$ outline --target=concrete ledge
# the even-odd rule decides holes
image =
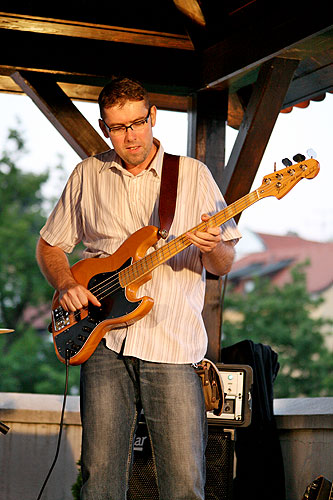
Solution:
[[[30,394],[18,393],[0,393],[0,420],[15,422],[59,424],[60,420],[63,402],[63,396],[59,395]],[[64,424],[71,425],[81,425],[79,402],[79,396],[67,396],[64,419]]]
[[[56,445],[63,401],[63,396],[53,395],[8,393],[0,393],[0,420],[9,426],[10,430],[6,436],[0,435],[1,444],[0,451],[0,490],[6,500],[16,500],[20,498],[35,498],[53,459]],[[299,398],[297,399],[278,399],[274,401],[274,410],[284,462],[287,496],[287,500],[300,500],[308,484],[319,475],[323,475],[329,479],[333,480],[333,463],[332,459],[333,441],[333,398]],[[79,396],[68,396],[65,410],[64,431],[58,462],[43,496],[43,500],[72,500],[71,487],[77,476],[77,461],[80,457],[81,445],[81,426],[79,408]]]
[[[274,402],[274,413],[276,418],[276,422],[279,429],[333,429],[333,397],[325,397],[321,398],[302,398],[276,399]]]
[[[325,398],[310,398],[278,399],[274,400],[274,412],[278,428],[283,429],[333,429],[333,397],[327,397]],[[59,395],[30,394],[18,393],[0,393],[0,417],[4,420],[9,420],[13,422],[50,423],[57,423],[59,422],[63,401],[63,396]],[[65,412],[65,423],[75,425],[81,425],[79,413],[79,396],[67,396]]]
[[[0,497],[7,500],[30,499],[36,498],[54,459],[59,434],[63,397],[55,395],[8,393],[0,393],[0,421],[4,422],[9,428],[9,432],[5,435],[0,435],[1,444],[0,449]],[[78,396],[68,396],[65,409],[63,433],[57,462],[43,493],[43,500],[73,500],[71,489],[76,480],[78,472],[77,465],[81,451],[81,427]]]
[[[332,481],[333,477],[333,463],[332,459],[333,441],[333,397],[321,398],[278,399],[274,401],[274,410],[282,451],[286,481],[287,500],[301,500],[306,488],[317,476],[322,475]]]

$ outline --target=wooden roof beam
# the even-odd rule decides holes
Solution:
[[[101,86],[76,83],[64,82],[59,80],[59,75],[54,75],[57,84],[71,100],[96,103],[99,95],[103,87]],[[182,112],[186,112],[188,108],[188,103],[189,99],[187,96],[153,93],[149,92],[150,100],[158,109]],[[2,70],[0,64],[0,92],[14,94],[24,94],[24,93],[20,86],[16,84],[12,78],[6,74],[2,76]],[[13,68],[9,74],[15,73],[15,68]]]
[[[331,23],[330,4],[318,0],[320,5],[313,10],[310,4],[300,11],[292,12],[289,18],[286,14],[282,20],[272,27],[268,24],[262,24],[255,26],[250,26],[241,32],[236,33],[208,48],[200,51],[198,63],[199,67],[198,73],[200,77],[199,88],[204,89],[222,85],[229,86],[229,82],[240,74],[256,68],[275,57],[279,56],[300,59],[297,55],[286,56],[284,52],[294,47],[302,41],[310,40],[319,34],[324,33],[332,28]]]
[[[110,147],[96,131],[57,84],[51,76],[38,73],[28,72],[16,72],[12,74],[13,80],[18,84],[25,94],[29,96],[37,106],[69,144],[82,159],[106,150]]]
[[[123,27],[88,23],[70,20],[47,18],[21,14],[0,12],[0,29],[6,29],[20,31],[25,31],[43,34],[57,35],[91,39],[142,45],[146,45],[171,48],[187,50],[193,50],[193,45],[189,37],[185,35],[127,28]]]
[[[228,204],[232,203],[243,196],[249,193],[269,139],[295,71],[298,65],[298,61],[279,58],[275,58],[262,66],[247,107],[227,165],[224,170],[222,181],[222,189]]]
[[[10,67],[15,71],[26,71],[48,73],[59,81],[71,83],[78,83],[103,86],[110,80],[112,76],[121,74],[136,78],[144,83],[149,92],[187,96],[195,86],[196,79],[195,52],[186,50],[176,50],[162,47],[110,42],[101,40],[92,40],[35,33],[0,29],[0,45],[7,48],[1,54],[1,67],[4,71]]]

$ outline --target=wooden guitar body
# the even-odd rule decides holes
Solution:
[[[106,332],[114,328],[129,325],[145,316],[152,309],[154,302],[152,298],[145,296],[138,299],[136,295],[139,286],[151,279],[151,273],[145,274],[127,286],[122,284],[121,271],[144,257],[148,249],[158,241],[158,229],[153,226],[148,226],[139,230],[128,238],[114,254],[105,258],[90,258],[82,260],[73,265],[71,270],[75,280],[91,291],[103,305],[99,308],[89,303],[88,307],[70,314],[59,305],[59,293],[55,292],[52,303],[52,329],[54,344],[57,356],[60,361],[65,362],[67,356],[71,365],[79,365],[88,359],[94,351]]]

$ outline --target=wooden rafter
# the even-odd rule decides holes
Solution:
[[[11,30],[32,32],[36,33],[66,36],[125,43],[182,49],[187,50],[193,50],[193,46],[191,41],[187,36],[178,34],[160,32],[97,24],[75,21],[70,21],[62,19],[50,19],[41,17],[0,12],[0,29],[7,29]]]
[[[331,28],[328,20],[331,14],[327,13],[327,17],[319,8],[314,11],[309,12],[309,16],[306,22],[301,23],[296,15],[292,17],[285,16],[284,20],[275,26],[273,31],[269,26],[265,25],[235,33],[227,38],[206,49],[201,51],[199,58],[200,88],[214,87],[219,84],[230,85],[230,81],[241,73],[254,69],[276,56],[289,57],[283,53],[290,51],[290,57],[298,60],[297,47],[295,51],[290,50],[302,41],[308,40],[326,32],[330,32]],[[328,3],[325,8],[330,8]]]
[[[40,74],[35,74],[27,72],[15,72],[12,76],[13,79],[21,88],[33,101],[64,138],[82,159],[87,157],[109,149],[109,146],[95,130],[51,77]]]
[[[56,36],[45,34],[0,29],[0,45],[7,48],[1,52],[1,66],[4,70],[10,66],[20,71],[30,71],[53,74],[58,76],[57,80],[66,82],[99,85],[103,86],[112,76],[121,74],[136,78],[144,83],[150,92],[183,95],[188,95],[195,83],[195,55],[193,51],[185,50],[177,50],[164,47],[112,42],[101,40],[93,40],[71,37]]]
[[[200,6],[199,2],[196,0],[173,0],[176,7],[193,21],[201,26],[206,26],[206,21]]]
[[[60,81],[56,78],[57,83],[59,86],[70,99],[74,101],[97,102],[99,94],[103,87],[95,85],[86,85]],[[150,99],[159,109],[186,112],[188,108],[188,96],[171,95],[155,93],[149,93]],[[0,68],[0,92],[5,92],[17,94],[24,94],[22,88],[18,85],[15,82],[10,76],[5,75],[1,75],[1,66]],[[15,71],[13,67],[12,71],[8,73],[12,75]]]
[[[259,73],[258,79],[253,91],[228,162],[223,174],[223,191],[229,205],[249,192],[277,118],[294,73],[298,65],[298,61],[276,58],[263,65]]]

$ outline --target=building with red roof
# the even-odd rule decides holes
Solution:
[[[290,235],[284,236],[256,233],[257,240],[260,250],[248,254],[235,261],[232,270],[229,275],[229,279],[235,283],[241,285],[257,276],[269,276],[275,285],[282,285],[290,280],[290,268],[301,262],[309,261],[310,265],[306,267],[307,286],[310,293],[321,293],[333,286],[333,242],[319,242],[306,240],[301,238],[296,235]]]
[[[321,242],[305,240],[293,234],[283,236],[258,233],[252,233],[251,238],[253,250],[246,251],[246,240],[242,242],[244,250],[242,254],[234,263],[228,279],[235,286],[235,290],[240,292],[250,290],[253,285],[253,279],[260,276],[267,277],[277,286],[281,286],[291,280],[290,269],[299,263],[310,262],[304,269],[308,292],[313,295],[322,297],[324,301],[316,310],[315,315],[333,319],[333,242]],[[333,348],[333,337],[328,339],[328,345]]]

